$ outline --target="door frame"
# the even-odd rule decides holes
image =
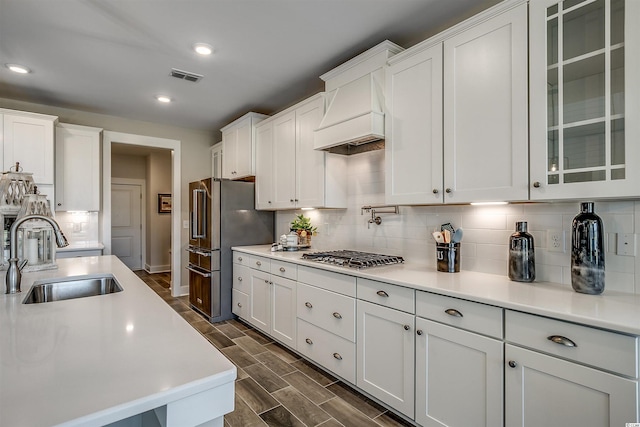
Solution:
[[[134,179],[113,177],[111,180],[111,186],[114,184],[140,186],[141,190],[141,207],[140,211],[141,219],[140,217],[141,229],[140,237],[141,259],[141,269],[144,269],[146,257],[146,200],[147,202],[146,193],[146,181],[141,179]],[[111,249],[111,238],[109,243],[110,251]],[[112,188],[109,190],[112,191]],[[110,209],[111,211],[111,204]]]
[[[116,143],[145,146],[172,150],[172,192],[173,208],[171,214],[171,294],[175,297],[188,294],[188,285],[182,286],[180,266],[181,262],[181,229],[182,217],[181,194],[181,159],[180,140],[169,139],[110,131],[103,131],[103,144],[102,167],[103,172],[102,211],[102,237],[105,255],[111,255],[111,144]]]

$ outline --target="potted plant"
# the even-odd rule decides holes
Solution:
[[[316,232],[317,228],[312,226],[310,218],[306,217],[302,214],[298,214],[291,223],[290,228],[291,231],[294,231],[298,234],[299,238],[298,240],[300,245],[310,245],[311,235]]]

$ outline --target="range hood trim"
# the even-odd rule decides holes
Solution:
[[[314,137],[314,149],[327,151],[334,147],[344,145],[359,145],[384,139],[384,113],[372,111],[370,112],[358,115],[316,130]],[[335,135],[344,135],[337,142]]]

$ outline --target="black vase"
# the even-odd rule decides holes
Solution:
[[[535,279],[535,261],[534,240],[532,235],[527,232],[527,221],[516,222],[516,232],[511,235],[509,241],[509,277],[512,281],[527,282],[533,282]]]
[[[605,262],[603,241],[604,237],[604,231],[602,220],[594,212],[594,202],[582,202],[581,207],[581,212],[573,219],[572,228],[571,277],[572,287],[576,292],[590,294],[600,294],[604,291],[605,281]]]

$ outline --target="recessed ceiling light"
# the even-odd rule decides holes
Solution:
[[[195,51],[199,54],[204,56],[209,55],[213,52],[213,49],[211,45],[204,43],[195,43],[193,47]]]
[[[10,70],[17,73],[22,74],[26,74],[31,72],[31,70],[27,67],[21,65],[15,64],[5,64],[6,67]]]
[[[170,97],[162,95],[158,95],[160,96],[156,96],[156,98],[159,102],[164,103],[169,103],[173,100]]]

